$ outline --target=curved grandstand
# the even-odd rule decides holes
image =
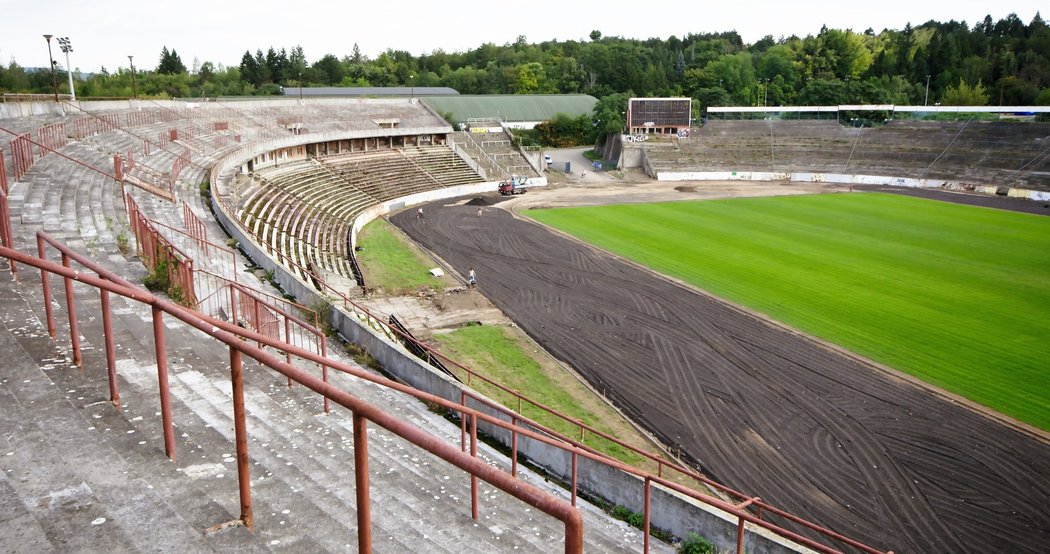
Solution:
[[[353,303],[364,279],[352,261],[355,234],[368,220],[412,205],[489,192],[510,170],[545,185],[536,161],[510,144],[505,134],[459,135],[431,109],[411,99],[229,102],[94,102],[5,106],[0,145],[10,183],[3,191],[3,246],[34,251],[41,230],[122,276],[163,280],[168,293],[201,312],[206,327],[244,336],[317,376],[316,382],[266,360],[247,369],[248,445],[239,443],[244,426],[226,410],[238,387],[224,384],[238,340],[209,349],[192,330],[192,316],[168,327],[167,357],[158,312],[184,316],[177,308],[153,303],[154,341],[141,330],[152,310],[129,302],[115,310],[115,324],[88,320],[81,331],[60,329],[57,344],[33,313],[53,303],[33,290],[41,278],[13,263],[3,277],[5,344],[18,353],[11,376],[3,375],[9,422],[33,421],[26,433],[9,435],[2,494],[20,497],[19,521],[33,522],[25,546],[81,544],[84,529],[115,523],[92,547],[147,549],[158,543],[141,528],[158,534],[175,549],[284,548],[337,551],[357,537],[384,551],[529,549],[537,551],[570,550],[569,524],[536,518],[493,488],[483,488],[484,526],[446,506],[468,504],[478,491],[442,462],[456,457],[436,445],[426,453],[394,435],[374,433],[370,473],[347,461],[358,453],[360,420],[344,416],[314,417],[328,406],[303,387],[286,388],[286,375],[342,403],[348,397],[324,387],[320,377],[424,428],[466,451],[471,424],[567,485],[560,489],[482,445],[485,461],[523,479],[531,505],[553,514],[582,492],[645,515],[644,521],[681,535],[700,530],[723,549],[773,552],[844,545],[837,537],[795,521],[767,502],[725,488],[717,498],[663,481],[677,462],[661,460],[657,476],[618,465],[572,440],[522,423],[510,410],[468,402],[463,386],[407,353],[387,319]],[[795,148],[797,156],[763,166],[764,122],[717,123],[664,151],[646,150],[646,165],[657,177],[713,171],[830,173],[849,144],[845,174],[878,175],[894,166],[884,154],[893,141],[879,139],[857,154],[866,137],[850,129],[805,123],[773,140],[772,157]],[[959,143],[969,126],[957,129],[950,145],[969,145],[966,156],[937,145],[897,151],[906,178],[919,179],[961,171],[978,147],[988,161],[1021,151],[979,178],[996,179],[1034,151],[1015,145],[1011,133],[996,131]],[[824,470],[792,457],[788,465],[768,474],[793,482],[771,496],[848,536],[859,531],[878,548],[895,548],[895,542],[870,530],[878,517],[839,498],[836,486],[823,491],[821,510],[791,497],[808,494],[805,474]],[[323,362],[327,344],[312,323],[326,304],[333,308],[327,324],[366,349],[399,379],[431,395],[421,399],[459,415],[463,435],[405,395],[420,394],[380,382],[346,361]],[[638,533],[583,503],[585,544],[594,551],[638,551],[651,545]],[[111,373],[127,393],[121,403],[99,378],[70,372],[64,340],[71,340],[73,361],[80,359],[80,335],[87,337],[83,364],[105,367],[91,341],[119,337]],[[1023,551],[1047,538],[1046,518],[1025,514],[1036,529],[1019,540],[1013,518],[988,534],[949,535],[954,544],[1009,545]],[[439,219],[427,243],[442,235],[497,260],[515,258],[504,250],[526,247],[508,221],[490,243],[475,244]],[[252,523],[252,512],[238,496],[231,441],[251,454],[256,534],[241,533],[223,522]],[[375,518],[373,533],[347,482],[372,473]],[[734,484],[755,495],[747,476],[769,471],[757,457],[728,457]],[[65,297],[109,314],[96,288],[78,284]],[[1028,184],[1045,163],[1046,151],[1007,177],[1010,183]],[[277,297],[244,268],[258,265],[299,304]],[[572,360],[582,336],[544,338],[549,348]],[[608,260],[579,254],[564,262],[612,270]],[[57,424],[74,455],[41,440]],[[166,364],[170,359],[177,434],[170,427]],[[927,527],[889,531],[935,535],[950,525],[939,518]],[[1045,452],[1045,446],[1020,437],[1015,452]],[[123,254],[131,244],[147,267],[128,266]],[[83,460],[119,459],[109,467],[87,472]],[[178,469],[172,472],[154,446],[162,441]],[[50,418],[34,418],[28,398],[45,406]],[[915,488],[880,475],[881,489]],[[159,383],[163,403],[159,416],[149,399]],[[947,125],[921,141],[942,140],[956,128]],[[863,490],[846,475],[839,484],[849,492]],[[535,273],[550,261],[532,260],[524,271]],[[353,373],[353,378],[318,370],[318,366]],[[465,262],[453,252],[446,256],[459,270]],[[616,390],[608,396],[622,403],[630,395]],[[229,235],[241,252],[223,247]],[[1033,482],[1026,499],[1043,489]],[[667,429],[652,429],[670,443]],[[108,397],[124,410],[115,414]],[[835,461],[824,451],[821,464]]]
[[[687,137],[625,144],[627,164],[641,166],[652,177],[661,180],[734,179],[832,182],[846,184],[879,184],[925,188],[932,187],[1043,199],[1050,193],[1050,124],[1012,119],[990,121],[975,118],[976,112],[956,114],[957,120],[947,121],[895,118],[886,112],[892,107],[840,106],[819,114],[832,119],[797,119],[807,114],[780,108],[712,108],[712,118]],[[856,116],[870,113],[875,108],[883,108],[877,123]],[[991,113],[1037,108],[998,108],[984,111]],[[931,110],[948,112],[953,108],[925,108]]]

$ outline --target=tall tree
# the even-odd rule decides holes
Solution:
[[[245,51],[244,56],[243,54],[239,68],[241,76],[245,81],[256,86],[260,85],[259,76],[259,66],[255,59],[249,51]]]
[[[162,49],[159,63],[156,72],[160,74],[172,75],[183,74],[187,73],[187,69],[174,49],[170,51],[164,46]]]

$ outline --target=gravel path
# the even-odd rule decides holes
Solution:
[[[868,544],[901,552],[1044,552],[1050,536],[1050,446],[950,400],[690,288],[675,283],[499,209],[488,209],[481,218],[474,206],[445,202],[426,205],[427,220],[419,222],[407,211],[390,220],[464,274],[474,266],[481,291],[556,357],[567,361],[618,406],[669,445],[678,445],[711,476],[733,487]]]

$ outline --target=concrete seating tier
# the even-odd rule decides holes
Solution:
[[[353,273],[348,258],[347,244],[352,218],[345,215],[354,215],[376,202],[359,191],[351,187],[337,175],[312,160],[299,160],[256,171],[256,182],[246,193],[238,215],[242,222],[258,236],[264,245],[291,258],[302,277],[307,278],[305,270],[314,267],[352,279]]]
[[[353,185],[381,202],[416,193],[443,187],[483,181],[480,177],[448,147],[435,145],[337,155],[321,158],[322,162]]]
[[[484,168],[490,180],[507,179],[513,174],[528,176],[538,176],[537,172],[513,145],[510,135],[504,132],[498,133],[473,133],[461,131],[454,133],[454,140],[457,145],[464,149],[469,156]]]
[[[279,165],[256,170],[253,185],[244,193],[237,216],[269,248],[291,258],[304,278],[306,268],[316,267],[343,277],[353,278],[348,241],[352,221],[368,207],[387,200],[440,187],[480,182],[480,177],[447,146],[428,146],[334,155],[321,161],[307,160],[285,161]]]
[[[1010,122],[934,122],[899,120],[873,128],[846,128],[834,121],[754,120],[750,121],[710,121],[688,139],[681,140],[676,150],[647,149],[646,154],[653,171],[814,171],[970,181],[1050,191],[1050,161],[1045,154],[1050,138],[1050,124]]]
[[[480,176],[461,158],[446,146],[422,146],[418,147],[410,147],[403,149],[406,155],[445,186],[451,186],[481,182]]]

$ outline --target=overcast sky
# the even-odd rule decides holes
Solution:
[[[1003,3],[971,0],[931,1],[898,0],[814,2],[756,1],[751,2],[684,0],[603,1],[536,0],[523,2],[480,1],[344,0],[339,2],[255,0],[251,2],[187,0],[160,2],[146,0],[44,1],[0,0],[0,60],[6,65],[12,58],[25,67],[46,67],[48,52],[43,33],[72,39],[71,65],[86,72],[127,66],[129,53],[141,69],[156,68],[163,45],[177,51],[185,65],[192,68],[194,59],[227,65],[238,65],[245,50],[302,46],[309,63],[330,52],[340,57],[349,54],[355,41],[369,58],[387,49],[403,50],[418,55],[440,49],[450,52],[467,51],[487,42],[503,45],[523,35],[530,41],[586,39],[593,29],[606,35],[643,38],[736,30],[749,44],[766,35],[781,36],[816,34],[822,26],[858,31],[902,28],[909,22],[964,20],[970,25],[990,14],[995,21],[1013,12],[1027,25],[1043,2],[1020,0]],[[64,56],[53,42],[55,58],[64,66]]]

